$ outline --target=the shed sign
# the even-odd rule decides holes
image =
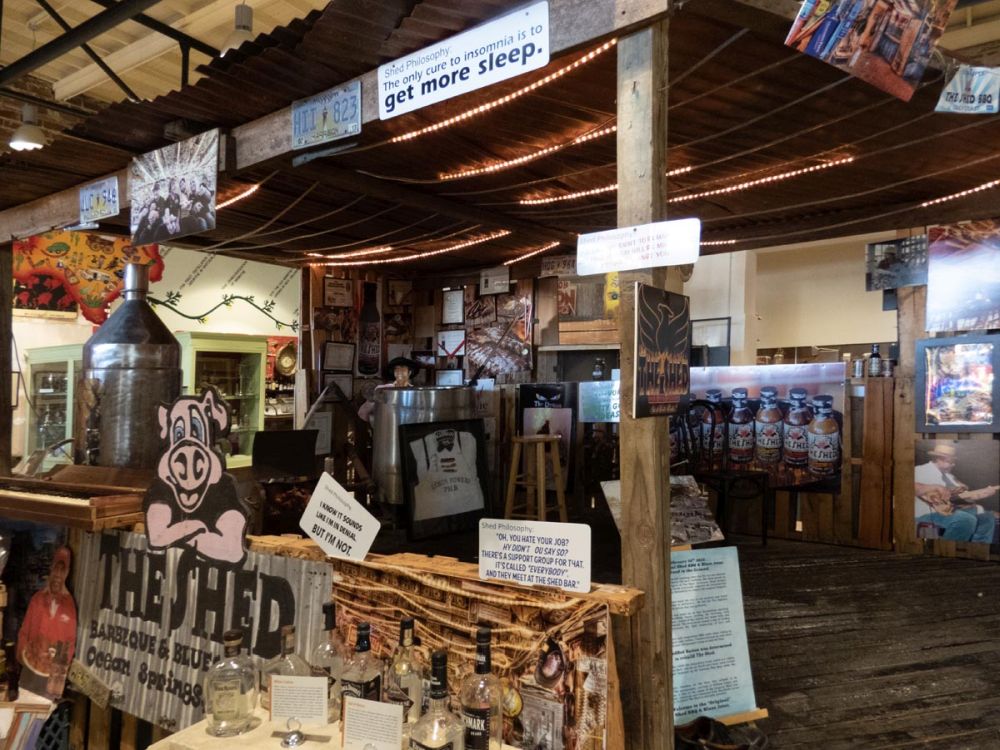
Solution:
[[[519,9],[443,41],[379,67],[378,74],[379,116],[384,120],[544,67],[549,63],[549,23],[547,2],[537,2]]]
[[[115,707],[169,729],[181,729],[203,718],[204,711],[203,681],[207,669],[222,656],[222,632],[235,627],[244,631],[244,647],[260,662],[280,651],[280,626],[295,623],[301,651],[310,653],[322,631],[321,605],[331,597],[331,570],[327,564],[249,552],[241,567],[227,568],[197,557],[192,549],[171,548],[162,553],[148,549],[145,535],[125,533],[86,535],[79,555],[77,584],[79,633],[77,657],[97,679],[110,686]]]

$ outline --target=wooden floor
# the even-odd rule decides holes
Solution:
[[[760,723],[775,749],[930,748],[937,750],[1000,750],[1000,565],[962,560],[921,557],[777,540],[764,549],[748,538],[739,545],[747,626],[758,704],[769,710],[771,718]]]

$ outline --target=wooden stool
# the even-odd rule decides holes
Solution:
[[[549,508],[558,509],[560,522],[568,522],[568,516],[564,493],[562,471],[559,458],[558,448],[561,435],[535,435],[533,436],[513,436],[512,441],[513,447],[509,477],[507,485],[504,519],[523,518],[545,521]],[[553,466],[553,475],[557,499],[555,506],[548,506],[546,492],[546,446],[550,449],[548,454]],[[526,471],[524,475],[518,475],[522,453],[522,445],[529,448],[533,445],[535,449],[534,480],[527,470],[527,465],[531,459],[530,452],[526,454]],[[514,513],[515,496],[518,486],[525,487],[524,513]],[[531,487],[535,487],[534,510],[533,508]]]

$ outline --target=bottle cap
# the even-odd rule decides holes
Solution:
[[[476,641],[477,645],[488,645],[491,641],[491,629],[488,627],[481,627],[477,630],[476,637]]]
[[[719,389],[708,389],[706,392],[706,400],[713,403],[721,402],[722,395],[722,391]]]
[[[760,394],[762,399],[768,400],[777,398],[777,388],[770,386],[765,386],[760,389]]]
[[[336,628],[336,612],[335,603],[331,601],[323,603],[322,608],[324,616],[324,629],[328,631],[332,630]]]
[[[732,391],[732,398],[740,400],[746,400],[748,396],[748,392],[746,388],[734,388]]]
[[[433,670],[443,669],[447,667],[447,651],[439,650],[432,653],[431,664]]]
[[[358,636],[364,635],[366,636],[370,635],[370,631],[371,629],[370,624],[366,622],[358,623],[357,632]]]
[[[793,400],[802,401],[806,400],[807,396],[807,391],[803,388],[792,388],[789,392],[789,398]]]
[[[243,631],[238,629],[226,630],[223,635],[223,641],[225,645],[241,645],[243,640]]]
[[[813,397],[812,404],[815,408],[832,409],[833,397],[829,395],[817,395]]]

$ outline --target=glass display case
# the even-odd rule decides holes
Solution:
[[[25,434],[24,456],[29,456],[37,450],[52,447],[73,437],[73,405],[74,387],[82,367],[82,344],[31,349],[26,352],[28,366],[26,377],[28,404]],[[72,450],[68,445],[66,450],[58,451],[46,460],[45,470],[58,463],[72,463]]]

